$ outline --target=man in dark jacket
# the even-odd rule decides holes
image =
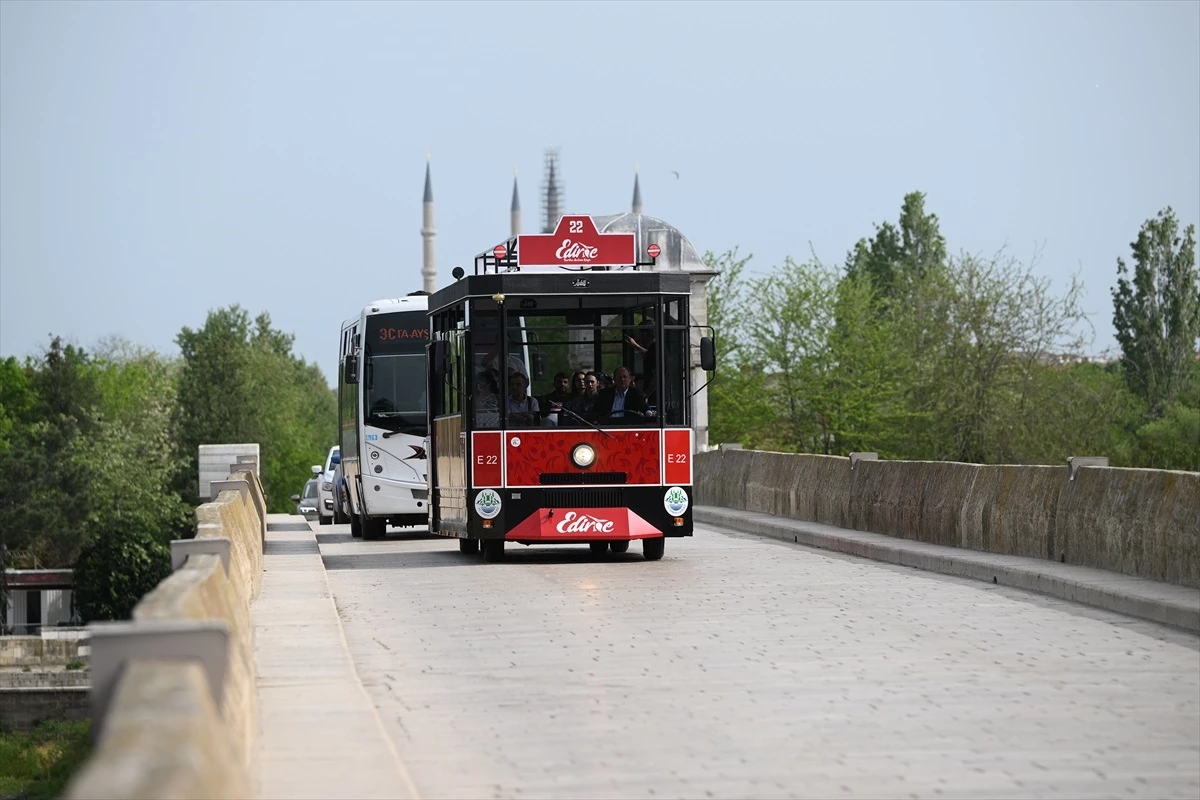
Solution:
[[[600,390],[597,397],[596,410],[600,416],[616,419],[642,419],[647,407],[645,398],[641,391],[632,385],[632,374],[626,366],[620,366],[613,373],[614,385]]]

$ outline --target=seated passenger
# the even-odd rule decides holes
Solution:
[[[522,373],[514,371],[509,376],[509,395],[506,403],[509,424],[519,426],[532,426],[537,424],[539,420],[539,405],[537,400],[527,394],[528,380]]]
[[[596,402],[596,411],[600,416],[616,420],[639,420],[644,418],[647,405],[644,395],[632,385],[632,374],[626,366],[620,366],[613,373],[614,386],[599,391]]]
[[[566,404],[565,408],[586,419],[591,420],[595,418],[595,407],[599,385],[599,378],[596,372],[588,370],[583,379],[583,391]]]
[[[480,428],[499,428],[499,389],[497,377],[492,371],[488,370],[478,374],[475,390],[475,427]]]
[[[554,375],[554,391],[538,399],[542,414],[546,415],[555,411],[564,404],[570,401],[573,396],[570,391],[567,373],[559,372]]]

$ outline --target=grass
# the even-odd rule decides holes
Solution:
[[[61,795],[72,775],[90,755],[90,721],[75,722],[42,722],[32,733],[0,732],[0,800],[53,800]]]

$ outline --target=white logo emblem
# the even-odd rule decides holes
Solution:
[[[584,514],[578,514],[573,511],[568,511],[556,527],[558,533],[612,533],[615,526],[613,521]]]
[[[564,239],[561,247],[557,249],[555,255],[558,260],[563,262],[572,261],[589,261],[598,257],[598,247],[586,245],[578,242],[574,243],[569,239]]]
[[[474,503],[477,514],[484,519],[494,519],[500,512],[502,504],[499,494],[494,489],[485,489],[477,493]]]
[[[668,489],[664,497],[664,506],[667,512],[672,516],[679,516],[683,514],[689,506],[689,500],[687,494],[681,487],[675,486]]]
[[[514,447],[519,447],[521,443],[521,439],[515,436],[510,440],[510,444]]]

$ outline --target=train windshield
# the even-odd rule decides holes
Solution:
[[[507,298],[507,356],[502,370],[499,358],[499,310],[491,299],[477,299],[473,304],[475,429],[483,430],[504,427],[563,427],[689,425],[687,350],[689,333],[683,300],[655,295],[574,297],[511,297]],[[613,394],[622,387],[629,404],[613,409]]]

